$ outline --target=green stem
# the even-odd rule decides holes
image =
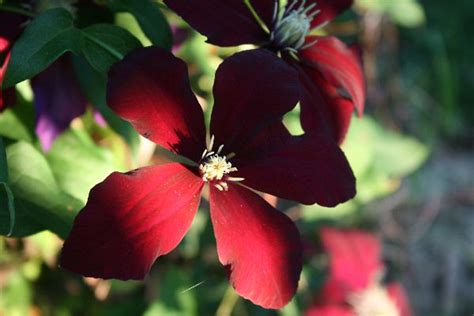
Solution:
[[[91,41],[103,48],[120,61],[121,60],[124,58],[124,55],[119,52],[112,47],[104,43],[90,35],[85,32],[83,32],[84,36]]]
[[[0,11],[2,11],[14,13],[30,17],[35,17],[35,13],[24,9],[8,5],[4,4],[0,4]]]
[[[215,315],[218,316],[230,316],[239,298],[239,297],[235,291],[232,287],[233,286],[229,286],[226,291],[222,300],[217,310]]]
[[[264,31],[270,34],[270,31],[268,27],[260,17],[250,2],[250,0],[243,0],[246,5],[256,20],[257,22]]]

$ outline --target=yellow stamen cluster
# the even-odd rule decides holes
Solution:
[[[223,176],[231,172],[237,171],[237,168],[233,167],[231,163],[227,161],[226,156],[222,157],[218,155],[213,155],[208,157],[206,161],[199,167],[202,174],[202,177],[204,181],[222,180]]]
[[[399,316],[400,313],[394,301],[390,298],[386,289],[379,284],[375,283],[368,288],[360,292],[353,294],[349,297],[349,302],[352,306],[357,316]]]
[[[226,156],[222,156],[220,155],[223,148],[222,144],[215,153],[212,149],[214,142],[214,138],[212,135],[208,148],[205,149],[201,158],[201,162],[199,168],[203,181],[208,182],[212,181],[214,186],[221,191],[228,191],[228,186],[226,181],[243,181],[243,178],[233,177],[224,177],[230,173],[238,170],[235,166],[234,168],[228,160],[226,160],[236,155],[232,153]]]

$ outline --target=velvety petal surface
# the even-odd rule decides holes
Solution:
[[[80,89],[74,74],[69,54],[60,58],[45,70],[31,80],[31,85],[34,92],[34,105],[37,117],[36,126],[36,132],[40,140],[44,150],[48,150],[58,135],[69,127],[71,121],[85,112],[87,101]]]
[[[166,5],[174,11],[196,30],[208,38],[208,42],[220,46],[234,46],[244,44],[256,44],[263,43],[269,39],[269,35],[261,28],[244,1],[240,0],[165,0]],[[275,0],[251,0],[254,8],[262,19],[266,22],[271,19]]]
[[[298,71],[302,90],[301,111],[301,123],[304,130],[309,133],[324,133],[334,138],[338,143],[342,143],[349,127],[354,108],[362,115],[365,101],[365,85],[362,70],[358,58],[354,52],[337,39],[332,37],[320,37],[315,45],[305,50],[300,51],[300,63],[287,55],[284,56],[285,60],[295,67]],[[308,41],[314,39],[309,37]]]
[[[0,112],[4,110],[6,106],[6,102],[4,99],[4,92],[2,88],[2,86],[4,78],[8,64],[8,61],[10,57],[10,55],[7,55],[2,65],[0,65]]]
[[[170,52],[158,47],[137,49],[128,55],[120,62],[114,65],[109,72],[109,78],[107,88],[107,101],[109,106],[120,116],[131,123],[138,132],[158,144],[172,151],[197,161],[205,147],[205,132],[203,112],[190,86],[186,64],[181,60],[173,56]]]
[[[210,186],[210,206],[211,218],[217,243],[217,249],[220,262],[230,268],[230,280],[233,286],[240,295],[265,308],[278,309],[287,304],[295,294],[302,266],[302,248],[298,230],[294,224],[287,216],[273,208],[259,196],[251,191],[239,185],[229,183],[228,191],[219,191],[214,187]]]
[[[115,172],[91,190],[87,204],[77,216],[72,230],[63,247],[60,262],[62,267],[85,276],[101,278],[132,279],[141,279],[147,274],[156,258],[173,250],[182,239],[190,226],[198,207],[203,182],[183,165],[173,163],[165,165],[141,168],[124,174]]]
[[[307,310],[304,315],[307,316],[356,316],[353,312],[349,307],[345,307],[333,305],[330,305],[326,306],[314,306]]]
[[[339,283],[344,290],[350,292],[354,292],[366,288],[381,270],[383,265],[380,259],[381,251],[381,246],[379,241],[372,235],[366,232],[355,230],[342,230],[326,227],[321,230],[321,237],[322,245],[329,257],[330,265],[329,279]]]
[[[280,121],[283,115],[292,109],[299,102],[300,93],[297,72],[271,52],[264,49],[256,49],[235,54],[224,61],[217,70],[214,88],[214,98],[215,102],[212,114],[211,125],[211,134],[215,135],[216,145],[225,144],[225,149],[238,153],[240,149],[244,147],[265,128]]]
[[[361,65],[360,59],[355,50],[348,47],[341,41],[335,37],[317,37],[317,42],[312,46],[299,52],[300,57],[306,66],[320,72],[329,83],[336,87],[341,95],[348,97],[352,100],[353,104],[359,115],[362,115],[365,103],[365,82],[363,72]],[[316,37],[310,37],[306,41],[312,41]]]
[[[244,184],[257,190],[275,195],[279,197],[297,201],[306,204],[312,204],[317,203],[324,206],[333,206],[346,201],[355,195],[355,178],[345,156],[335,143],[326,137],[314,135],[310,136],[293,137],[291,142],[268,155],[257,159],[247,160],[243,157],[236,156],[235,165],[238,169],[234,176],[245,178]]]
[[[400,316],[412,316],[413,312],[409,303],[409,300],[407,295],[401,284],[397,283],[392,283],[387,286],[387,290],[390,298],[394,301],[400,313]]]

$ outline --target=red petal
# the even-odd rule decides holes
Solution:
[[[297,73],[293,69],[271,52],[264,49],[258,49],[239,53],[225,60],[217,70],[214,91],[215,104],[213,109],[211,123],[211,133],[215,135],[216,144],[225,144],[225,149],[238,153],[240,147],[245,146],[265,128],[280,121],[283,115],[292,109],[298,103],[300,94]]]
[[[232,285],[240,295],[265,308],[278,309],[287,304],[295,294],[302,266],[302,248],[298,230],[292,221],[284,214],[276,210],[256,194],[241,186],[230,183],[228,191],[221,192],[211,186],[210,191],[210,202],[211,216],[217,243],[217,248],[220,262],[224,265],[229,266],[231,271],[230,277]]]
[[[323,247],[327,252],[330,258],[330,274],[329,278],[340,284],[347,292],[352,292],[364,289],[374,280],[375,274],[383,268],[383,264],[380,260],[381,250],[380,242],[372,235],[363,231],[353,230],[340,230],[328,227],[321,229],[321,238]]]
[[[61,258],[61,266],[67,269],[85,276],[102,278],[133,279],[142,279],[149,270],[156,258],[173,250],[182,239],[192,222],[200,200],[200,191],[203,185],[202,181],[190,171],[180,164],[174,163],[166,165],[142,168],[124,174],[116,172],[92,189],[87,204],[77,217],[72,230],[63,247]]]
[[[4,52],[9,46],[9,41],[5,38],[0,37],[0,53]]]
[[[413,315],[413,313],[406,293],[402,286],[398,283],[392,283],[387,286],[387,290],[390,297],[395,303],[400,313],[400,316],[409,316]]]
[[[316,44],[307,49],[300,51],[300,56],[307,67],[312,68],[323,75],[324,79],[341,91],[348,94],[359,114],[362,115],[364,109],[365,99],[365,82],[363,73],[360,62],[360,58],[356,55],[355,51],[351,49],[338,39],[334,37],[318,37]],[[310,41],[314,40],[314,37],[307,40]]]
[[[207,37],[208,37],[208,42],[220,46],[234,46],[242,44],[257,44],[265,42],[269,39],[269,35],[261,28],[243,0],[165,0],[165,3],[195,29]],[[274,0],[258,0],[260,3],[254,7],[259,15],[267,22],[272,15]]]
[[[10,57],[10,53],[8,53],[4,61],[3,65],[1,65],[0,70],[0,112],[3,111],[6,106],[6,102],[3,97],[3,91],[2,87],[4,76],[5,75],[8,64],[8,62]]]
[[[352,0],[311,0],[307,1],[307,5],[315,2],[317,4],[316,9],[321,10],[315,17],[311,23],[311,27],[313,28],[329,22],[337,16],[351,7],[354,1]]]
[[[301,64],[285,54],[284,59],[298,70],[302,89],[301,110],[301,123],[304,130],[309,133],[324,133],[333,137],[338,143],[342,143],[349,126],[354,107],[362,114],[365,101],[365,86],[362,71],[357,57],[354,52],[337,39],[330,37],[326,38],[320,37],[317,44],[301,52]]]
[[[128,55],[123,60],[112,67],[109,73],[109,79],[107,89],[107,98],[108,104],[118,115],[127,120],[144,136],[164,147],[177,153],[197,161],[205,147],[205,131],[203,113],[190,87],[186,64],[166,50],[157,47],[137,49]]]
[[[343,153],[334,142],[324,137],[315,136],[308,137],[294,137],[293,142],[281,148],[282,149],[260,159],[243,161],[237,155],[235,165],[238,169],[236,176],[245,178],[244,184],[258,190],[275,195],[279,197],[294,200],[306,204],[312,204],[316,203],[326,206],[333,206],[346,201],[355,195],[355,179],[351,169]]]
[[[306,311],[304,315],[307,316],[355,316],[355,314],[349,308],[345,307],[335,306],[330,305],[328,306],[315,306]]]

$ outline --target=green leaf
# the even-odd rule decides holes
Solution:
[[[73,130],[69,130],[57,138],[50,151],[46,154],[46,158],[58,183],[59,187],[65,192],[74,197],[80,200],[85,204],[90,190],[94,185],[104,180],[106,176],[115,170],[114,158],[111,152],[94,144],[87,134],[81,135],[79,131]]]
[[[46,68],[67,51],[71,51],[79,54],[80,52],[82,38],[79,31],[73,27],[73,18],[70,13],[63,9],[53,9],[45,12],[32,21],[24,31],[13,47],[12,52],[4,82],[4,87],[10,87],[17,83],[34,76]]]
[[[13,193],[6,182],[0,182],[0,220],[1,218],[0,227],[0,233],[8,236],[12,235],[15,224],[16,218]]]
[[[139,41],[124,29],[113,25],[103,24],[92,25],[81,30],[73,26],[73,17],[64,9],[59,8],[46,11],[31,22],[14,45],[4,82],[5,87],[9,87],[24,80],[32,77],[45,69],[66,52],[71,52],[85,57],[94,69],[105,74],[112,64],[122,59],[124,55],[135,48],[140,47]]]
[[[133,128],[130,123],[123,120],[114,113],[106,104],[106,76],[99,73],[90,67],[88,63],[82,58],[74,55],[73,60],[73,64],[78,81],[87,98],[101,114],[107,122],[111,128],[124,138],[131,148],[132,152],[136,152],[139,144],[139,135]]]
[[[82,32],[85,38],[84,45],[82,49],[82,53],[83,55],[94,69],[101,73],[106,74],[108,71],[111,65],[122,59],[124,55],[125,55],[132,50],[141,46],[140,42],[127,31],[117,26],[106,24],[98,24],[83,29]]]
[[[29,142],[32,142],[34,138],[34,118],[35,116],[32,104],[24,100],[20,94],[17,94],[17,98],[18,104],[11,108],[7,108],[4,112],[0,113],[0,135],[15,140],[21,140]]]
[[[166,19],[157,4],[150,0],[144,0],[140,1],[134,0],[113,0],[111,4],[112,9],[118,12],[129,12],[134,16],[145,34],[153,44],[169,50],[172,46],[173,39],[171,29]]]
[[[65,238],[69,232],[76,213],[82,207],[83,203],[61,191],[47,162],[44,156],[36,149],[32,145],[25,142],[19,142],[6,147],[9,177],[9,184],[15,198],[16,216],[16,221],[12,236],[23,236],[47,229],[59,235],[60,237]],[[5,235],[4,225],[0,225],[0,233]]]

